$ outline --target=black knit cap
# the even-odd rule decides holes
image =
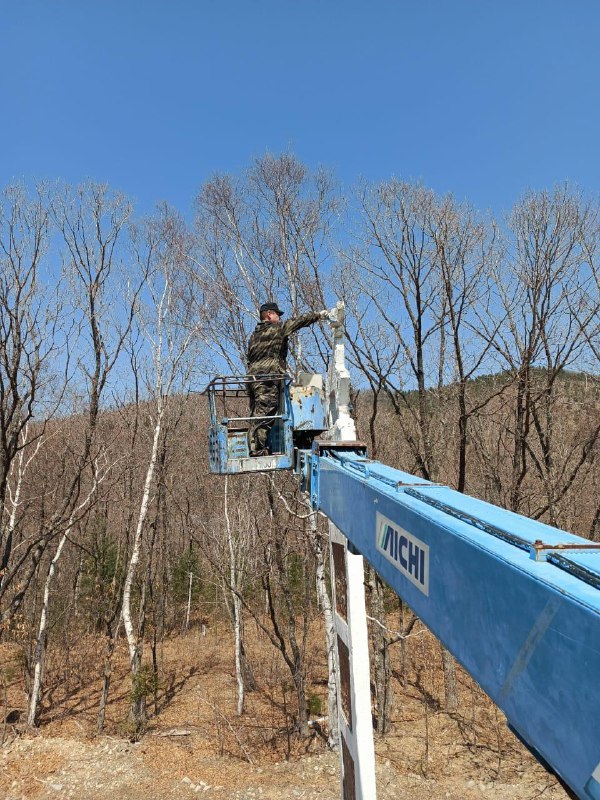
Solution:
[[[272,311],[276,313],[280,316],[283,316],[284,312],[279,308],[277,303],[272,302],[268,302],[261,305],[259,311],[261,315],[263,312]]]

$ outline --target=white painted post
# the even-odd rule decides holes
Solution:
[[[368,634],[365,602],[363,557],[348,551],[348,541],[340,530],[329,522],[333,595],[334,601],[334,623],[338,644],[338,702],[341,745],[340,750],[341,772],[341,800],[376,800],[375,762],[371,706]],[[337,321],[333,323],[333,352],[328,371],[326,388],[329,404],[329,438],[336,441],[356,441],[355,423],[350,414],[350,375],[345,363],[344,333],[343,322],[344,308],[342,303],[337,304]]]

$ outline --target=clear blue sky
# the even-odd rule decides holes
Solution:
[[[566,179],[596,197],[600,179],[600,4],[595,0],[386,0],[106,0],[0,0],[0,185],[12,180],[59,179],[75,182],[88,178],[107,182],[133,196],[143,212],[165,198],[188,216],[199,185],[216,171],[239,172],[257,155],[289,149],[310,166],[327,165],[348,187],[360,176],[376,180],[394,175],[422,181],[439,192],[450,191],[481,209],[506,210],[528,188],[547,188]]]

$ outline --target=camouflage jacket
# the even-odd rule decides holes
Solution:
[[[281,373],[285,372],[288,349],[288,337],[297,330],[315,323],[321,317],[318,312],[304,314],[293,319],[278,323],[260,322],[250,337],[247,350],[247,366],[248,374],[254,374]]]

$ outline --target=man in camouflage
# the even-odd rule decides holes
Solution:
[[[249,376],[255,376],[269,374],[285,374],[287,365],[288,337],[294,332],[329,316],[329,311],[324,311],[308,313],[282,323],[281,318],[283,314],[276,303],[264,303],[260,308],[260,321],[249,339],[247,351],[247,372]],[[251,417],[268,417],[279,414],[280,381],[256,380],[248,383]],[[266,420],[250,430],[250,455],[255,456],[268,454],[267,442],[268,432],[274,422]]]

